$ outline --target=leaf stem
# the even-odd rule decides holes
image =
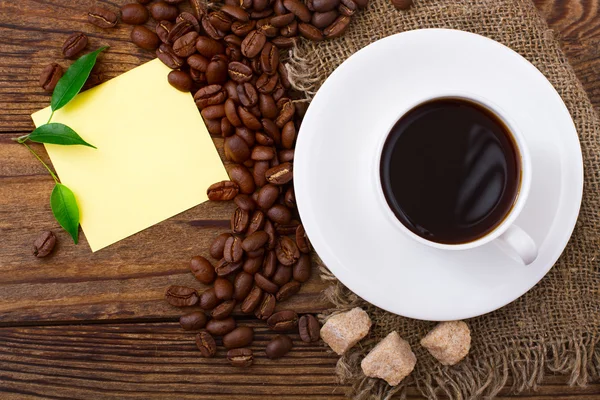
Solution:
[[[14,140],[21,144],[28,140],[29,136],[29,134],[21,136],[17,138],[12,139]]]
[[[40,161],[54,179],[55,183],[60,183],[57,177],[49,167],[35,152],[30,146],[23,142],[21,143]]]
[[[56,110],[52,110],[52,111],[47,123],[45,124],[49,124],[51,121],[54,115],[55,111]]]

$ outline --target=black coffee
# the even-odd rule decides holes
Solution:
[[[511,209],[517,196],[520,184],[520,159],[510,132],[496,116],[484,107],[468,101],[453,98],[434,100],[417,106],[402,117],[392,128],[384,146],[380,168],[383,190],[388,203],[400,221],[413,232],[426,239],[443,244],[458,244],[473,241],[484,236],[500,224]]]

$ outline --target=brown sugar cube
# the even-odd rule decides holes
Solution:
[[[326,343],[339,355],[343,354],[368,334],[370,328],[372,323],[367,313],[362,309],[357,307],[347,312],[335,315],[328,319],[321,329],[320,334],[322,340]]]
[[[413,371],[417,360],[408,342],[400,337],[396,331],[392,331],[372,349],[366,357],[362,360],[361,365],[364,374],[369,377],[373,377],[385,380],[389,385],[394,386],[398,385],[401,381]]]
[[[463,359],[469,352],[471,340],[470,331],[468,325],[462,321],[447,321],[439,324],[433,329],[422,339],[420,343],[424,347],[443,365],[454,365]]]

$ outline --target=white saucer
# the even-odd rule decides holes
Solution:
[[[551,268],[565,247],[575,225],[582,197],[583,181],[582,155],[576,131],[568,111],[554,88],[534,66],[511,49],[482,36],[455,30],[432,29],[404,32],[375,42],[350,57],[328,79],[317,93],[304,118],[295,152],[294,179],[297,203],[305,229],[315,249],[327,266],[344,285],[366,300],[393,313],[424,320],[450,320],[474,317],[497,309],[516,299],[534,286]],[[398,110],[417,99],[440,92],[467,91],[488,98],[507,112],[523,133],[531,154],[533,175],[530,196],[516,223],[530,234],[539,247],[539,256],[530,266],[524,266],[510,258],[493,243],[472,250],[454,251],[434,249],[418,243],[395,227],[383,212],[375,196],[373,177],[369,172],[375,156],[377,142],[398,117]]]

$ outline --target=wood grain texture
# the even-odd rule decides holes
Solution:
[[[288,358],[274,362],[265,360],[263,348],[270,335],[259,322],[246,321],[259,330],[253,347],[257,352],[256,366],[245,371],[230,368],[223,357],[208,360],[200,358],[191,334],[182,331],[174,321],[183,312],[162,301],[164,290],[169,284],[186,284],[202,288],[187,271],[189,256],[206,253],[206,247],[214,235],[227,229],[233,205],[209,203],[203,204],[94,254],[90,252],[84,237],[78,246],[74,245],[53,219],[49,205],[52,180],[29,152],[9,139],[34,129],[29,114],[49,105],[49,96],[38,87],[39,73],[46,64],[57,61],[66,68],[71,62],[61,58],[60,46],[72,31],[83,31],[90,36],[90,50],[109,43],[111,48],[101,59],[93,74],[95,81],[105,81],[152,59],[153,55],[134,46],[128,39],[131,27],[120,25],[114,30],[103,30],[87,24],[85,12],[92,5],[103,5],[113,9],[132,0],[0,0],[0,205],[0,347],[0,399],[61,398],[95,399],[99,398],[290,399],[343,399],[344,388],[335,384],[334,369],[337,358],[318,345],[298,344]],[[596,108],[600,109],[600,0],[533,0],[561,39],[568,56]],[[538,391],[517,396],[523,399],[600,399],[600,382],[584,388],[568,387],[564,377],[547,376]],[[284,305],[300,312],[319,312],[328,306],[319,296],[325,285],[315,275],[302,292]],[[38,260],[31,256],[31,244],[39,232],[51,228],[59,237],[59,248],[49,259]],[[506,390],[500,398],[514,398]],[[34,146],[46,158],[42,146]],[[408,398],[418,398],[412,389]]]

